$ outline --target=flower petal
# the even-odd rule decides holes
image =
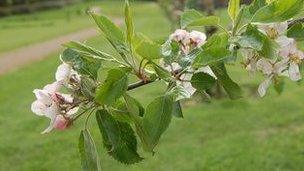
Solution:
[[[54,120],[55,122],[54,118],[52,121],[51,119],[49,126],[42,132],[41,133],[41,134],[45,134],[51,132],[54,128]]]
[[[35,95],[37,99],[38,100],[42,103],[46,105],[47,106],[51,105],[53,101],[49,94],[45,90],[35,89],[33,92]]]
[[[62,63],[64,64],[59,65],[56,72],[55,76],[57,81],[68,80],[71,73],[71,69],[72,69],[68,64]]]
[[[56,92],[60,90],[58,89],[60,89],[62,84],[59,82],[57,81],[51,84],[46,85],[43,89],[44,90],[51,94],[55,93]]]
[[[268,60],[261,58],[263,59],[260,59],[257,63],[257,69],[261,71],[266,75],[270,75],[272,73],[272,69],[273,69],[272,65]]]
[[[277,31],[279,34],[280,35],[286,32],[288,28],[288,23],[286,20],[285,22],[277,23],[276,22],[273,26],[276,31],[277,29]]]
[[[289,76],[292,81],[297,81],[301,80],[302,77],[301,76],[300,69],[299,71],[299,66],[295,63],[291,62],[293,63],[290,63],[289,72]]]
[[[289,38],[286,36],[281,36],[277,38],[276,41],[279,45],[281,47],[285,47],[289,45],[292,45],[294,43],[294,39],[290,38]]]
[[[33,102],[31,106],[31,108],[32,112],[33,112],[38,115],[41,116],[43,116],[46,109],[46,106],[41,102],[37,100]]]
[[[268,78],[259,85],[258,92],[261,97],[264,97],[266,94],[267,90],[269,87],[271,83],[272,79],[272,77],[270,77]]]
[[[198,47],[201,47],[204,43],[205,45],[207,37],[206,34],[198,31],[197,31],[192,31],[189,36],[190,36],[190,39],[197,44]]]

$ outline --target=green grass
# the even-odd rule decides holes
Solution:
[[[99,6],[104,14],[112,15],[110,17],[121,17],[122,11],[115,10],[119,8],[120,10],[124,3],[117,1],[112,2],[108,1],[100,1],[98,2],[94,2],[80,3],[60,9],[40,12],[35,13],[26,15],[18,15],[4,18],[0,19],[0,53],[18,48],[23,46],[32,44],[51,39],[55,37],[73,32],[90,27],[95,25],[85,11],[90,7],[95,6]]]
[[[265,171],[274,170],[299,171],[304,170],[303,160],[304,156],[304,119],[303,108],[304,93],[302,87],[287,82],[285,91],[280,97],[272,89],[266,98],[261,99],[254,96],[234,101],[228,99],[214,100],[209,103],[201,103],[194,101],[185,101],[184,119],[178,119],[174,118],[168,130],[163,136],[154,156],[144,153],[145,161],[132,166],[124,166],[107,156],[106,151],[102,146],[100,134],[93,117],[90,123],[93,136],[96,141],[97,147],[100,154],[104,170],[115,171],[153,171],[157,170],[162,171],[175,170],[179,171],[194,170],[204,170],[225,171],[230,170],[253,171],[258,170]],[[58,55],[54,54],[45,60],[40,61],[1,77],[0,79],[0,170],[24,171],[41,170],[80,170],[80,163],[77,151],[77,143],[80,130],[83,126],[83,121],[76,122],[72,128],[63,132],[55,131],[48,135],[39,134],[48,124],[48,119],[34,115],[30,110],[30,105],[34,98],[32,90],[40,87],[54,80],[54,73],[59,62]],[[136,23],[138,30],[156,39],[168,33],[169,29],[158,8],[153,4],[147,4],[135,7]],[[131,92],[131,94],[140,100],[145,105],[162,92],[162,85],[155,83]],[[242,83],[248,83],[257,84],[261,79],[250,79],[246,73],[241,71],[237,66],[232,66],[228,68],[234,79]],[[111,48],[104,39],[99,37],[88,42],[96,47],[111,52]],[[147,15],[142,15],[144,10]]]

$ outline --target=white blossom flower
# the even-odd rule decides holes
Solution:
[[[190,33],[185,30],[179,29],[174,32],[174,33],[170,35],[169,40],[170,41],[174,40],[175,41],[181,44],[182,53],[187,54],[191,51],[192,48],[196,48],[201,46],[206,43],[206,41],[207,37],[206,37],[205,33],[204,33],[197,31],[193,31]]]
[[[46,133],[50,132],[53,128],[56,128],[56,124],[58,124],[58,118],[56,123],[55,121],[58,116],[61,115],[66,115],[66,118],[68,118],[70,114],[69,112],[73,109],[73,114],[76,112],[73,106],[73,102],[74,100],[72,96],[71,95],[63,94],[58,92],[61,86],[61,83],[56,81],[57,82],[47,85],[42,89],[36,89],[33,91],[37,99],[37,100],[33,102],[31,106],[31,110],[36,114],[40,116],[44,116],[50,119],[50,123],[49,127],[45,129],[42,133]]]
[[[58,66],[55,76],[57,81],[60,82],[61,82],[66,85],[72,85],[77,84],[79,83],[81,79],[79,74],[69,65],[65,63],[62,63],[62,64]]]
[[[265,33],[268,37],[274,40],[280,47],[281,48],[285,46],[294,41],[295,40],[284,35],[286,32],[288,28],[288,22],[286,21],[287,22],[277,23],[265,24],[259,25],[260,30]]]
[[[282,58],[289,60],[290,65],[289,66],[289,76],[292,81],[298,81],[302,78],[301,75],[299,67],[299,65],[303,62],[304,58],[304,53],[301,51],[297,49],[296,43],[294,40],[287,45],[282,48],[279,53]]]
[[[257,63],[257,69],[261,71],[266,77],[266,80],[259,85],[258,91],[261,97],[265,96],[267,91],[267,90],[271,84],[274,77],[279,76],[283,76],[285,75],[284,71],[288,68],[288,61],[286,60],[282,60],[277,62],[269,60],[262,58]]]
[[[258,25],[258,28],[263,32],[268,35],[271,39],[276,39],[283,35],[287,30],[288,28],[288,22],[286,21],[287,22],[278,23],[262,24]]]
[[[259,58],[259,56],[254,50],[250,49],[242,49],[241,52],[242,54],[245,58],[244,64],[247,71],[249,71],[250,75],[252,75],[256,72],[257,68],[257,62]]]
[[[170,35],[170,40],[174,40],[175,41],[184,44],[182,45],[186,45],[190,43],[190,37],[189,33],[185,30],[179,29],[177,29],[174,33]]]
[[[190,37],[191,43],[193,43],[196,47],[200,47],[206,43],[207,36],[205,35],[207,34],[197,31],[193,31],[190,33]]]

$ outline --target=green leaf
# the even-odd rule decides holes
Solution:
[[[218,25],[220,21],[220,19],[219,18],[215,16],[211,16],[205,17],[199,12],[195,10],[186,10],[181,16],[181,22],[180,20],[181,26],[182,30],[183,29],[187,27],[196,26],[205,26]]]
[[[235,21],[237,17],[240,10],[240,0],[229,0],[228,11],[228,13],[230,17],[233,21]]]
[[[180,102],[181,101],[177,101],[173,103],[172,115],[178,118],[183,118],[184,116],[183,115],[182,108]]]
[[[129,111],[129,115],[132,119],[135,126],[136,132],[140,139],[142,143],[144,151],[153,152],[153,147],[152,142],[146,130],[144,129],[143,120],[140,116],[141,114],[141,110],[142,110],[140,106],[139,109],[137,109],[138,108],[137,104],[135,104],[132,97],[126,94],[125,93],[124,97],[127,107]],[[136,114],[138,110],[139,112],[139,114],[140,115]]]
[[[113,106],[108,108],[108,112],[112,115],[114,119],[120,122],[124,122],[131,123],[133,122],[132,118],[130,116],[127,106],[125,102],[121,97],[120,99],[116,101],[116,102]]]
[[[294,25],[290,28],[289,29],[287,32],[287,36],[290,38],[293,38],[301,40],[304,39],[304,25],[300,23],[298,23]]]
[[[106,110],[99,110],[96,114],[96,119],[101,133],[103,138],[103,142],[105,147],[108,151],[108,154],[118,161],[123,163],[126,164],[132,164],[140,162],[143,158],[141,158],[137,152],[137,141],[134,132],[129,124],[124,122],[119,122],[114,119]]]
[[[254,0],[254,3],[253,1],[249,7],[249,10],[252,15],[256,13],[259,9],[267,5],[266,1],[264,0]]]
[[[231,57],[231,53],[229,50],[222,47],[214,47],[202,51],[202,52],[198,54],[194,62],[193,66],[197,68],[219,62]]]
[[[80,74],[89,76],[94,79],[97,79],[98,70],[100,69],[101,65],[101,61],[98,59],[91,58],[84,56],[77,52],[69,48],[65,50],[64,51],[61,56],[61,58],[64,62],[69,64],[73,66],[73,69],[77,71]]]
[[[161,46],[155,43],[147,42],[143,42],[137,47],[136,52],[138,54],[144,58],[148,60],[158,59],[162,57],[161,50]]]
[[[169,81],[171,80],[171,73],[163,68],[159,66],[158,65],[153,63],[153,65],[152,65],[156,73],[159,77],[160,78],[164,80]]]
[[[198,72],[200,73],[196,73],[192,76],[191,81],[192,86],[202,93],[206,90],[210,89],[211,88],[215,85],[216,81],[214,77],[210,76],[210,75],[203,72]]]
[[[224,64],[222,63],[219,64],[211,66],[212,71],[213,71],[216,76],[218,81],[223,87],[224,88],[228,95],[231,99],[237,99],[242,97],[242,91],[239,85],[234,82],[229,76],[227,72]]]
[[[133,24],[132,15],[131,9],[129,3],[129,1],[127,0],[125,0],[125,21],[127,28],[127,40],[130,45],[132,44],[132,40],[134,33],[134,28]]]
[[[282,22],[287,20],[290,19],[296,15],[300,13],[303,8],[304,1],[302,0],[275,0],[269,4],[259,9],[253,17],[252,20],[254,22],[270,23],[277,22]]]
[[[128,84],[128,77],[126,71],[122,69],[110,69],[112,70],[108,71],[108,75],[105,81],[97,88],[95,101],[101,104],[106,105],[111,105],[115,103],[117,99],[121,97],[127,90]]]
[[[82,170],[87,171],[99,171],[101,170],[100,161],[98,155],[98,154],[94,141],[91,136],[88,130],[86,129],[84,130],[82,130],[79,138],[79,142],[78,146],[81,160]]]
[[[141,103],[134,98],[128,95],[129,94],[124,94],[124,97],[126,101],[126,106],[129,112],[137,116],[143,117],[142,116],[144,115],[145,111],[145,110]]]
[[[108,40],[118,52],[119,53],[121,54],[126,52],[127,50],[125,43],[125,37],[122,31],[111,21],[106,17],[104,16],[99,16],[95,14],[92,14],[92,16],[94,20],[100,29],[104,34]]]
[[[105,53],[93,48],[86,45],[82,43],[78,42],[71,41],[73,42],[70,42],[64,45],[65,46],[84,55],[90,55],[95,58],[103,60],[110,60],[112,59],[111,55]]]
[[[147,133],[148,137],[151,139],[152,145],[150,150],[152,151],[157,144],[161,136],[168,127],[171,121],[172,115],[173,100],[171,96],[170,95],[166,95],[157,98],[150,103],[146,108],[146,112],[143,119],[143,124],[144,128]]]
[[[208,65],[214,63],[215,63],[231,58],[231,52],[227,49],[228,43],[228,39],[227,35],[223,34],[218,34],[220,35],[215,35],[210,38],[207,43],[203,46],[203,50],[197,55],[193,63],[193,67],[197,68]]]
[[[257,27],[249,24],[247,27],[246,32],[239,38],[237,42],[239,43],[241,47],[246,48],[251,48],[256,50],[260,53],[259,54],[266,58],[273,58],[277,55],[275,55],[277,46],[273,40],[272,40],[267,36],[258,30]]]

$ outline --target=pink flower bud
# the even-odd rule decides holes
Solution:
[[[67,128],[69,123],[69,120],[64,117],[61,115],[57,115],[54,122],[54,128],[59,130],[63,130]]]

